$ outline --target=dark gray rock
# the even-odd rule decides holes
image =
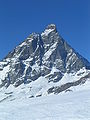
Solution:
[[[67,91],[68,89],[69,88],[73,86],[78,86],[76,85],[84,84],[86,82],[87,78],[90,78],[90,72],[89,74],[81,78],[77,81],[73,82],[69,82],[60,86],[57,86],[49,88],[47,92],[48,92],[48,94],[52,93],[57,94],[63,91]]]
[[[75,51],[71,46],[67,44],[65,40],[61,37],[57,31],[56,26],[53,24],[51,24],[46,27],[45,31],[41,34],[34,33],[29,36],[26,40],[19,45],[2,60],[2,62],[7,62],[4,64],[0,63],[0,71],[3,71],[4,68],[10,65],[9,70],[7,74],[6,72],[5,79],[0,81],[2,81],[2,83],[0,86],[0,87],[4,86],[8,87],[10,84],[14,84],[15,87],[17,87],[21,84],[24,83],[24,84],[37,80],[40,76],[44,76],[48,78],[49,80],[48,82],[54,81],[52,82],[57,82],[62,78],[64,73],[69,72],[67,73],[76,72],[79,70],[84,67],[87,69],[90,69],[90,63],[84,58]],[[70,86],[72,86],[72,83],[69,83],[59,88],[55,88],[55,90],[59,92],[60,91],[67,89]],[[51,73],[53,67],[54,67],[60,71],[58,73],[57,71],[52,74]],[[51,88],[50,91],[52,90]],[[74,82],[73,84],[75,84]]]

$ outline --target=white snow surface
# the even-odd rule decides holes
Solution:
[[[85,83],[84,87],[85,85],[85,89],[82,89],[82,87],[80,92],[80,88],[78,91],[79,86],[77,89],[75,88],[73,92],[64,92],[57,95],[52,95],[35,98],[26,98],[12,99],[8,98],[7,100],[0,102],[0,120],[90,120],[90,81],[88,81],[88,83],[89,87],[87,87]]]
[[[83,68],[84,69],[80,69],[77,73],[69,73],[71,74],[65,73],[64,76],[59,82],[55,83],[52,82],[48,83],[48,79],[47,76],[43,76],[39,77],[36,81],[31,82],[28,84],[22,84],[18,87],[15,88],[13,85],[10,85],[7,89],[4,87],[0,88],[0,120],[90,120],[90,79],[86,79],[88,80],[83,84],[79,84],[81,85],[70,87],[67,91],[64,91],[57,95],[54,95],[54,93],[48,95],[47,90],[52,87],[55,86],[59,86],[66,83],[76,81],[80,79],[82,77],[86,76],[90,71]],[[53,67],[50,74],[52,74],[57,71],[58,73],[58,69],[54,68],[56,67]],[[5,72],[6,71],[9,70],[9,66],[8,68],[4,67]],[[37,67],[38,66],[33,66],[33,69],[36,69]],[[1,73],[3,76],[2,72],[1,70]]]
[[[53,29],[46,29],[41,35],[41,36],[45,36],[43,35],[47,36],[49,36],[47,35],[53,31]]]

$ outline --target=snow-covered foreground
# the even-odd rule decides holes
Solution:
[[[63,93],[62,93],[58,95],[54,95],[46,96],[35,98],[25,98],[13,100],[11,101],[7,100],[0,103],[0,120],[90,120],[90,89],[85,89],[87,90],[78,91]]]

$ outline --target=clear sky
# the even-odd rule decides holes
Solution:
[[[16,46],[24,40],[30,33],[35,32],[40,32],[44,30],[45,26],[52,23],[56,24],[58,30],[61,36],[79,53],[90,61],[90,0],[0,0],[0,59],[1,59],[7,55],[9,51],[10,51]]]

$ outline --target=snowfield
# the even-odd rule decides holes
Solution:
[[[64,76],[59,82],[55,83],[51,82],[49,84],[47,78],[43,77],[39,77],[37,80],[32,82],[28,84],[22,84],[18,87],[15,88],[13,85],[10,85],[7,89],[4,87],[0,88],[0,120],[90,120],[90,79],[88,78],[84,84],[81,84],[77,86],[73,86],[68,89],[67,90],[60,93],[61,94],[56,94],[52,93],[48,95],[47,90],[49,88],[53,86],[56,86],[64,84],[68,82],[70,82],[75,81],[88,74],[90,72],[83,69],[82,69],[76,73],[72,74],[65,74]],[[53,68],[50,74],[56,71],[56,70],[57,69]],[[83,72],[83,76],[82,74]]]
[[[70,89],[75,91],[67,92],[63,92],[57,95],[53,95],[31,98],[26,98],[28,97],[16,99],[9,99],[9,98],[5,100],[0,102],[0,120],[90,120],[90,81],[86,81],[88,82],[86,83],[80,87],[81,86],[73,87]],[[89,86],[86,85],[88,84]]]

